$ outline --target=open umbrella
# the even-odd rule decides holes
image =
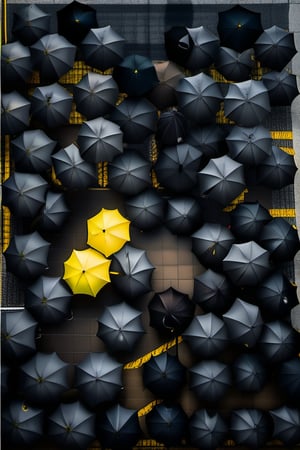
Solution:
[[[234,235],[241,241],[245,241],[252,240],[258,241],[261,232],[265,224],[267,224],[272,218],[268,210],[264,207],[257,201],[253,202],[247,202],[239,203],[236,208],[231,211],[230,216],[230,220],[231,230]]]
[[[188,33],[191,38],[193,43],[190,55],[184,65],[187,68],[192,71],[199,71],[204,68],[209,67],[213,62],[219,48],[219,38],[206,27],[202,25],[194,28],[187,28]]]
[[[20,133],[24,131],[28,128],[30,121],[31,102],[26,98],[15,90],[8,93],[3,93],[1,96],[1,129],[3,135],[14,135]]]
[[[148,305],[148,308],[150,316],[150,326],[164,333],[174,333],[179,334],[187,327],[192,320],[195,306],[190,300],[187,294],[181,292],[171,287],[163,291],[155,293]]]
[[[188,119],[197,124],[205,124],[215,122],[216,118],[216,114],[219,110],[221,101],[223,98],[219,85],[208,75],[202,72],[193,76],[183,78],[179,82],[176,88],[179,108],[186,117]]]
[[[144,364],[143,369],[143,385],[147,388],[157,397],[168,398],[174,398],[174,396],[178,396],[180,391],[184,385],[186,380],[186,369],[180,362],[176,356],[164,352],[159,355],[151,357],[149,361]]]
[[[146,416],[146,423],[150,436],[154,439],[168,447],[179,445],[186,436],[188,423],[188,418],[181,405],[176,403],[170,405],[161,403],[154,406],[154,407]]]
[[[187,133],[187,123],[185,118],[183,114],[175,109],[169,111],[165,111],[160,114],[157,124],[156,137],[157,144],[161,148],[174,145],[179,144],[184,141],[184,139]]]
[[[151,291],[151,280],[154,267],[149,260],[146,251],[132,246],[126,243],[121,250],[113,254],[111,267],[112,271],[119,274],[112,276],[112,281],[117,290],[118,290],[129,298],[134,298],[145,294]]]
[[[277,364],[290,359],[297,355],[298,343],[298,337],[296,331],[290,326],[288,322],[278,319],[264,324],[262,332],[258,342],[258,347],[260,352],[265,359],[267,361],[272,364]]]
[[[30,403],[45,407],[51,404],[52,406],[60,401],[62,394],[69,389],[68,371],[69,365],[60,358],[56,352],[48,353],[38,352],[20,367],[19,385],[25,399]]]
[[[10,382],[11,378],[12,370],[7,363],[2,360],[1,363],[1,393],[2,405],[4,405],[6,399],[7,399],[10,392]]]
[[[272,145],[271,154],[264,159],[257,169],[257,178],[259,183],[267,187],[274,189],[280,189],[284,187],[294,183],[294,177],[297,170],[297,167],[295,163],[294,156],[284,151],[279,147]]]
[[[15,88],[15,86],[21,87],[25,85],[30,79],[33,71],[31,57],[30,49],[22,44],[20,41],[15,41],[2,45],[1,54],[1,74],[2,80],[3,90],[11,90]]]
[[[122,303],[112,305],[105,307],[103,311],[97,320],[98,322],[98,329],[97,336],[104,341],[109,351],[114,352],[131,352],[144,334],[144,329],[141,316],[142,316],[142,312],[132,307],[123,301]]]
[[[57,18],[57,23],[58,33],[64,36],[71,42],[77,46],[84,38],[87,34],[91,28],[94,28],[98,26],[96,13],[96,10],[87,4],[81,3],[75,0],[63,7],[59,9],[56,14]]]
[[[292,74],[285,70],[279,71],[281,72],[273,71],[268,72],[262,76],[262,80],[269,92],[270,102],[272,106],[287,106],[291,104],[293,100],[299,93],[297,85],[296,75]]]
[[[254,53],[253,49],[249,48],[241,52],[239,52],[229,47],[221,46],[218,51],[216,55],[214,63],[217,70],[228,80],[239,82],[247,80],[251,77],[251,71],[254,66]]]
[[[117,101],[119,93],[117,84],[113,79],[111,75],[103,75],[89,71],[78,83],[73,86],[73,93],[77,111],[84,115],[89,120],[97,118],[95,117],[103,116],[110,112]]]
[[[164,42],[166,54],[168,59],[182,66],[184,66],[192,50],[193,46],[193,42],[191,37],[186,27],[182,26],[174,26],[168,30],[164,34]]]
[[[300,413],[299,408],[291,407],[286,405],[282,405],[277,408],[270,410],[271,417],[272,417],[274,428],[273,433],[273,437],[279,439],[285,446],[290,447],[299,444],[300,440]]]
[[[109,209],[103,208],[95,215],[87,220],[87,225],[88,237],[87,244],[104,254],[107,257],[116,252],[119,251],[130,238],[129,231],[130,221],[121,214],[118,209]]]
[[[189,370],[189,387],[196,395],[198,399],[213,404],[217,403],[226,393],[231,385],[231,372],[229,366],[221,361],[213,360],[201,360],[201,362],[194,364]]]
[[[261,80],[256,80],[253,79],[230,84],[227,93],[224,98],[224,113],[226,117],[234,121],[238,125],[246,127],[252,127],[260,124],[267,119],[271,111],[269,96],[268,91],[264,84]]]
[[[161,225],[164,220],[165,202],[161,195],[153,188],[146,188],[145,190],[138,194],[129,198],[125,202],[125,207],[127,216],[130,220],[132,225],[140,229],[145,230],[150,230]]]
[[[85,449],[92,443],[95,438],[95,414],[87,409],[80,401],[69,403],[61,403],[48,417],[47,424],[48,436],[54,443],[61,447],[74,450],[77,449]]]
[[[296,406],[299,405],[300,397],[300,359],[296,357],[289,360],[282,362],[279,367],[278,376],[278,383],[282,392],[286,397],[288,401]]]
[[[229,338],[232,342],[244,345],[248,347],[252,347],[259,341],[263,328],[263,321],[258,307],[243,300],[237,297],[232,305],[222,316],[226,326]]]
[[[209,124],[211,125],[199,126],[195,127],[188,131],[186,138],[186,142],[202,151],[203,154],[208,158],[214,158],[218,157],[222,155],[227,151],[225,147],[225,134],[224,129],[220,126],[216,124]]]
[[[260,245],[270,252],[270,256],[273,261],[280,262],[290,260],[292,260],[300,248],[300,244],[297,229],[295,225],[291,225],[287,220],[281,217],[275,217],[266,224],[264,226],[262,230],[258,241]]]
[[[244,445],[253,448],[262,448],[271,437],[273,429],[271,418],[267,412],[256,408],[242,408],[238,409],[234,409],[231,413],[229,427],[233,440],[239,445]]]
[[[231,48],[238,51],[242,51],[252,47],[254,43],[263,31],[261,23],[261,17],[260,13],[246,8],[240,5],[218,12],[218,21],[217,28],[220,39],[221,45]]]
[[[189,235],[195,231],[202,223],[202,209],[198,201],[192,197],[186,196],[182,196],[177,198],[168,198],[167,203],[165,218],[165,224],[169,230],[175,234],[180,235]]]
[[[294,34],[276,25],[275,25],[263,30],[263,31],[256,41],[254,47],[256,58],[260,61],[262,65],[278,71],[282,70],[290,61],[296,53],[297,51],[295,47]]]
[[[178,66],[171,61],[159,61],[154,63],[154,65],[159,82],[147,95],[148,99],[160,110],[173,106],[177,104],[176,92],[175,89],[180,79],[184,77],[182,70],[180,70]]]
[[[6,261],[7,270],[25,281],[31,280],[43,274],[48,265],[47,262],[50,245],[50,242],[46,241],[36,230],[34,232],[26,234],[14,234],[11,239],[9,245],[4,253]]]
[[[228,427],[225,421],[221,415],[217,412],[212,411],[202,408],[194,411],[192,415],[189,420],[189,424],[188,426],[190,434],[190,440],[192,445],[201,448],[208,450],[213,450],[222,446],[224,442],[228,432]]]
[[[234,385],[239,391],[244,392],[258,392],[262,389],[265,384],[267,380],[267,371],[262,358],[259,354],[251,353],[242,353],[233,361],[232,368],[232,372],[234,381]]]
[[[25,307],[41,325],[54,324],[60,323],[71,315],[71,303],[72,295],[63,282],[60,277],[55,277],[41,276],[25,289]]]
[[[9,208],[12,214],[16,215],[18,217],[35,217],[45,202],[46,192],[48,188],[48,184],[43,177],[38,174],[31,174],[18,172],[14,172],[2,185],[3,191],[3,204]]]
[[[70,210],[67,205],[65,199],[64,194],[62,193],[47,191],[46,196],[45,203],[41,211],[38,223],[39,229],[47,231],[56,231],[60,230],[62,226],[65,222],[70,213]]]
[[[102,254],[91,248],[80,250],[73,249],[71,255],[64,263],[64,273],[63,278],[69,286],[73,293],[74,294],[84,294],[96,297],[98,293],[110,280],[109,268],[111,261],[105,258]]]
[[[25,310],[20,311],[3,311],[1,314],[1,350],[3,359],[13,363],[17,362],[21,362],[27,359],[36,352],[36,333],[38,324],[32,316]]]
[[[40,7],[35,4],[31,3],[24,6],[14,11],[13,16],[12,30],[14,37],[27,46],[31,45],[44,35],[49,33],[50,29],[51,15],[42,10]]]
[[[90,407],[95,407],[104,402],[114,400],[120,392],[122,387],[122,364],[117,361],[104,352],[100,352],[96,353],[90,353],[81,360],[75,367],[75,386],[79,391],[83,401]]]

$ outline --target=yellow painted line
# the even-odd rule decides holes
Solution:
[[[243,202],[245,198],[245,195],[248,191],[247,187],[246,189],[244,189],[242,193],[231,202],[231,204],[224,208],[223,211],[228,212],[233,211],[231,210],[235,209],[238,204]]]
[[[141,439],[143,440],[139,440],[134,448],[148,449],[152,449],[153,450],[157,448],[161,448],[163,449],[167,448],[163,445],[165,444],[160,443],[155,440],[151,439]]]
[[[270,131],[270,132],[272,139],[277,140],[283,139],[284,140],[292,140],[293,138],[293,132],[291,131],[278,131],[272,130],[274,131]]]
[[[295,155],[295,150],[293,148],[289,147],[284,147],[280,146],[279,148],[285,152],[291,155]]]
[[[5,45],[8,41],[7,24],[7,1],[5,0],[3,0],[3,40]]]
[[[138,411],[138,416],[141,417],[147,414],[157,405],[163,401],[164,400],[156,399],[149,403],[139,410]]]
[[[286,209],[283,208],[279,209],[269,209],[269,212],[272,217],[296,217],[296,210],[292,208]]]

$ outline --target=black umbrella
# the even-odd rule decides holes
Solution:
[[[3,135],[14,135],[20,133],[24,131],[28,128],[30,122],[30,118],[31,104],[29,100],[22,95],[16,91],[13,91],[8,93],[3,93],[1,96],[1,129]]]
[[[60,402],[62,394],[68,390],[70,385],[68,377],[68,371],[69,365],[60,358],[56,352],[48,353],[37,352],[30,360],[20,366],[19,385],[25,399],[30,403],[46,407],[51,404],[52,405]]]
[[[116,404],[103,412],[100,417],[98,422],[97,429],[100,443],[103,448],[109,448],[113,450],[124,450],[122,449],[130,450],[134,447],[141,436],[142,432],[139,423],[138,415],[136,410],[124,407],[119,404]]]
[[[50,245],[50,243],[43,238],[41,236],[37,231],[27,234],[15,234],[11,239],[9,245],[4,253],[8,271],[25,280],[31,280],[43,274],[48,265],[47,262]]]
[[[256,58],[260,61],[262,65],[278,71],[282,70],[290,61],[296,53],[297,51],[295,47],[294,34],[276,25],[273,25],[263,31],[256,41],[254,47]]]
[[[150,230],[161,225],[164,219],[165,202],[161,195],[153,188],[148,188],[143,191],[137,195],[131,197],[125,201],[125,207],[127,215],[131,222],[131,224],[142,230]]]
[[[298,337],[296,331],[286,322],[280,319],[264,323],[262,332],[258,342],[259,350],[263,357],[271,364],[277,364],[296,356],[298,345]]]
[[[55,277],[41,276],[25,289],[25,307],[41,325],[54,324],[58,324],[71,316],[71,303],[72,295],[60,277]]]
[[[272,436],[272,420],[268,413],[265,411],[254,408],[239,408],[241,409],[236,409],[231,412],[229,427],[231,435],[237,445],[244,445],[248,447],[257,449],[263,447]]]
[[[208,125],[199,127],[195,127],[190,130],[189,131],[186,138],[186,142],[202,151],[203,154],[208,158],[214,158],[218,157],[222,155],[226,152],[224,140],[225,138],[225,134],[224,130],[220,125],[215,124]]]
[[[232,372],[234,381],[234,385],[239,391],[244,392],[251,392],[255,393],[260,391],[266,383],[267,379],[267,372],[261,356],[257,354],[248,353],[242,353],[233,361],[232,368]]]
[[[47,191],[45,202],[40,215],[38,223],[39,229],[47,231],[56,231],[60,230],[62,226],[65,222],[70,213],[70,210],[67,205],[65,199],[64,194],[62,193]]]
[[[174,109],[169,111],[165,111],[160,114],[157,124],[156,136],[156,140],[160,148],[175,145],[183,142],[187,133],[187,123],[185,118],[183,114]]]
[[[300,399],[300,359],[296,357],[289,360],[285,361],[279,366],[278,377],[278,383],[282,392],[286,397],[288,401],[296,406],[299,405]]]
[[[118,362],[107,354],[108,353],[90,353],[81,360],[75,367],[75,386],[79,391],[83,402],[84,402],[91,407],[95,407],[104,402],[109,402],[115,400],[122,388],[122,364]]]
[[[171,287],[163,291],[155,293],[148,305],[150,317],[150,326],[162,332],[169,333],[175,332],[177,334],[181,333],[189,324],[193,317],[194,309],[194,305],[190,300],[187,294],[181,292]]]
[[[243,51],[239,52],[231,48],[222,46],[219,49],[216,55],[214,64],[216,68],[226,79],[237,82],[245,81],[251,77],[251,72],[254,66],[254,51],[250,48]]]
[[[261,23],[261,17],[260,13],[248,9],[240,5],[235,6],[218,13],[218,23],[217,28],[220,39],[221,45],[240,51],[245,50],[253,46],[254,43],[263,31]]]
[[[281,217],[275,217],[266,224],[264,226],[262,230],[258,241],[260,245],[269,251],[271,259],[278,262],[292,260],[300,248],[300,244],[297,229],[295,225],[291,225],[287,220]]]
[[[275,71],[268,72],[262,76],[262,80],[267,88],[269,93],[270,101],[271,105],[278,106],[287,106],[291,104],[293,100],[299,93],[297,85],[296,75],[294,75],[285,70],[279,72]]]
[[[1,443],[9,448],[13,448],[17,447],[22,448],[26,447],[31,448],[44,436],[44,414],[43,410],[30,405],[26,405],[20,400],[12,400],[2,408],[1,420],[2,424],[2,428],[1,432],[3,441]]]
[[[225,421],[221,415],[217,412],[207,410],[202,408],[195,410],[189,420],[189,424],[190,440],[192,445],[207,450],[213,450],[222,446],[224,442],[228,432],[228,427]]]
[[[132,246],[127,242],[119,252],[112,254],[111,272],[117,272],[117,275],[112,274],[112,282],[119,291],[130,298],[134,298],[147,293],[151,291],[151,280],[154,267],[149,260],[146,251]]]
[[[275,409],[269,410],[272,418],[274,427],[273,433],[273,437],[280,440],[285,446],[290,447],[299,444],[300,440],[300,413],[299,408],[291,407],[286,405],[282,405]]]
[[[97,336],[104,341],[107,347],[108,351],[115,352],[131,352],[133,349],[144,334],[144,329],[142,321],[142,312],[136,309],[124,302],[114,305],[106,306],[97,320],[98,324],[98,329]]]
[[[221,361],[213,360],[203,360],[196,364],[189,369],[189,386],[199,399],[209,403],[214,404],[220,400],[226,393],[231,385],[231,372],[229,366]]]
[[[199,71],[204,68],[209,67],[213,62],[219,48],[219,38],[206,27],[204,26],[201,26],[193,28],[186,28],[192,40],[192,47],[190,55],[185,63],[185,67],[192,71]]]
[[[154,407],[146,416],[146,423],[150,436],[154,439],[168,447],[180,445],[183,440],[186,436],[188,422],[188,418],[181,405],[176,403],[170,405],[161,403],[154,406]]]
[[[31,315],[25,310],[19,311],[3,311],[1,314],[1,350],[3,359],[12,362],[19,362],[28,359],[36,350],[36,339],[37,323]]]
[[[176,64],[171,61],[156,61],[154,65],[159,82],[147,95],[150,101],[160,110],[170,107],[172,107],[177,104],[177,101],[175,89],[180,79],[184,77],[184,75],[182,71]]]
[[[4,405],[4,403],[10,391],[10,382],[12,371],[8,364],[2,361],[1,362],[1,393],[2,405]]]
[[[44,35],[49,33],[50,29],[51,15],[42,10],[40,7],[32,3],[27,5],[23,6],[15,11],[13,15],[12,31],[14,36],[25,45],[27,46],[31,45]]]
[[[48,418],[47,424],[48,436],[54,443],[61,447],[74,450],[77,449],[85,449],[92,443],[95,438],[95,414],[87,409],[86,409],[84,405],[78,401],[70,403],[61,403]]]
[[[188,345],[194,354],[203,358],[214,358],[224,350],[228,343],[228,335],[226,327],[222,319],[221,319],[214,314],[210,312],[208,313],[194,316],[189,326],[184,331],[182,335],[184,340],[188,343]]]
[[[174,396],[178,396],[180,391],[184,385],[186,380],[186,369],[180,362],[176,356],[164,352],[159,355],[151,357],[149,361],[144,364],[143,369],[143,385],[147,388],[157,397],[168,398],[174,398]]]
[[[3,89],[8,91],[14,89],[16,86],[21,87],[30,80],[33,71],[31,57],[30,49],[22,44],[20,41],[15,41],[2,45],[1,58],[1,73]]]
[[[168,198],[167,203],[165,218],[165,224],[169,230],[175,234],[182,235],[189,235],[195,231],[202,223],[202,209],[198,201],[192,197],[186,196],[182,196],[177,198]]]
[[[273,145],[272,150],[270,156],[266,157],[258,167],[257,170],[257,178],[259,183],[267,187],[274,189],[280,189],[284,187],[294,183],[294,177],[297,170],[297,167],[295,163],[294,156],[284,151],[279,147]]]
[[[272,219],[272,217],[266,208],[261,205],[258,201],[253,202],[247,202],[239,203],[236,208],[231,211],[230,216],[230,223],[231,227],[230,229],[235,236],[241,241],[255,240],[257,241],[264,226],[266,224]]]
[[[168,30],[164,34],[164,39],[165,49],[168,59],[180,65],[184,66],[191,53],[193,46],[193,42],[191,37],[186,27],[180,26],[175,26]]]
[[[64,36],[71,42],[77,46],[84,38],[87,34],[91,28],[94,28],[98,26],[96,14],[96,10],[89,5],[78,2],[75,0],[58,10],[56,14],[57,16],[57,25],[58,33]]]

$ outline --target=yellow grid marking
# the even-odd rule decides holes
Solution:
[[[164,400],[156,399],[146,405],[142,408],[138,410],[138,416],[141,417],[147,414],[157,405],[163,401]]]
[[[279,139],[286,140],[292,140],[293,138],[293,132],[291,131],[278,131],[272,130],[274,131],[270,131],[270,132],[272,139],[277,140],[281,140]]]
[[[245,198],[245,194],[249,191],[248,190],[247,188],[243,190],[243,192],[232,201],[231,204],[224,208],[223,211],[228,212],[233,211],[231,210],[235,209],[238,204],[243,202]]]
[[[269,209],[269,212],[272,217],[296,217],[296,210],[292,208],[287,209],[281,208],[283,209]]]
[[[293,156],[295,155],[295,150],[291,147],[284,147],[280,146],[280,149],[284,151],[284,152],[289,154]]]

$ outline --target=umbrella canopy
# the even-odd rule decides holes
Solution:
[[[110,282],[110,278],[109,269],[111,261],[105,258],[102,254],[91,248],[80,250],[73,249],[71,255],[64,263],[64,273],[63,278],[69,286],[73,293],[74,294],[84,294],[96,297],[98,293],[106,284]]]
[[[40,78],[42,83],[48,83],[55,82],[63,75],[72,69],[75,61],[76,51],[77,50],[76,46],[72,44],[63,36],[56,33],[43,35],[42,37],[29,48],[32,56],[32,63],[34,68],[39,71]]]
[[[235,359],[232,365],[232,372],[234,381],[234,385],[239,391],[244,392],[258,392],[262,389],[265,384],[267,380],[267,372],[261,356],[257,354],[252,354],[242,353]]]
[[[120,392],[122,387],[122,364],[118,362],[107,354],[106,352],[90,353],[81,360],[75,367],[75,385],[79,391],[83,401],[90,407],[95,407],[104,402],[114,400]]]
[[[29,286],[25,289],[25,307],[41,325],[54,324],[60,323],[71,315],[71,302],[72,296],[70,291],[66,287],[60,277],[55,277],[41,276]]]
[[[13,135],[18,134],[24,131],[29,127],[30,119],[31,103],[22,95],[15,90],[8,93],[3,93],[1,96],[1,129],[3,135]]]
[[[1,432],[3,441],[3,445],[13,448],[16,446],[22,448],[27,447],[31,448],[43,437],[44,431],[44,415],[43,410],[32,406],[28,406],[19,400],[12,400],[7,405],[3,406],[1,414],[2,422]]]
[[[185,63],[185,67],[192,71],[199,71],[204,68],[210,66],[213,62],[219,48],[219,38],[206,27],[204,26],[201,26],[193,28],[186,28],[192,40],[192,47],[190,55]]]
[[[168,59],[180,65],[184,66],[191,53],[193,46],[193,41],[186,27],[182,26],[174,26],[168,30],[164,34],[164,41],[166,54]]]
[[[60,358],[56,352],[48,353],[38,352],[28,361],[20,366],[19,385],[26,401],[30,403],[45,407],[59,402],[63,393],[69,389],[68,372],[69,365]]]
[[[132,307],[123,301],[122,303],[112,305],[105,307],[103,311],[97,320],[98,322],[98,329],[97,336],[104,341],[109,351],[114,352],[131,352],[144,334],[144,329],[142,321],[142,312]]]
[[[232,342],[244,345],[248,347],[253,347],[258,341],[261,335],[263,328],[263,321],[258,307],[257,306],[244,301],[237,297],[229,310],[222,315],[223,319],[227,328],[228,335]]]
[[[187,432],[188,418],[180,404],[176,404],[169,405],[161,403],[154,406],[154,407],[146,416],[146,423],[150,436],[154,439],[168,447],[179,445],[185,437]]]
[[[296,53],[297,51],[295,47],[294,34],[276,25],[274,25],[264,30],[255,43],[254,47],[256,58],[260,61],[262,65],[266,66],[272,69],[280,71],[287,65]]]
[[[261,232],[259,240],[260,245],[269,251],[271,259],[278,262],[292,260],[300,248],[300,244],[297,229],[295,225],[291,225],[287,220],[281,217],[275,217],[266,224],[264,226]]]
[[[46,196],[45,203],[42,208],[41,213],[38,224],[41,230],[50,231],[56,231],[60,230],[62,226],[65,222],[70,213],[70,211],[66,203],[65,198],[63,193],[59,193],[50,191],[47,191]]]
[[[269,252],[254,241],[249,241],[244,243],[234,243],[223,260],[223,269],[232,282],[238,286],[256,286],[270,273],[271,269],[269,260],[270,256]]]
[[[195,306],[190,300],[187,294],[181,292],[171,287],[163,291],[155,293],[148,305],[150,317],[150,326],[162,332],[173,333],[179,334],[187,327],[192,320]]]
[[[195,410],[189,420],[189,424],[190,440],[192,445],[205,449],[209,450],[214,450],[214,449],[222,446],[224,442],[228,432],[228,427],[222,416],[217,412],[213,412],[203,408]]]
[[[165,224],[169,230],[175,234],[182,235],[189,235],[195,231],[202,223],[202,209],[198,201],[192,197],[186,196],[182,196],[177,198],[169,198],[167,201],[167,205],[165,217]]]
[[[252,240],[258,241],[262,230],[265,224],[267,224],[272,218],[268,210],[264,207],[257,201],[253,202],[245,202],[238,204],[236,208],[230,212],[230,220],[231,230],[234,235],[241,241],[245,241]]]
[[[287,398],[289,402],[295,405],[295,406],[299,405],[300,397],[300,358],[292,358],[292,359],[285,361],[280,365],[278,373],[278,382],[281,390]]]
[[[253,127],[260,124],[267,119],[271,111],[271,109],[268,91],[263,82],[258,80],[251,79],[244,81],[230,84],[227,93],[224,98],[224,113],[226,117],[234,121],[238,125],[245,127]]]
[[[12,362],[21,362],[27,359],[36,352],[36,332],[38,323],[35,320],[25,309],[20,311],[2,311],[1,316],[1,350],[3,359]]]
[[[92,27],[87,34],[81,43],[80,47],[82,52],[83,58],[86,63],[99,70],[104,71],[113,67],[120,63],[123,59],[125,54],[125,39],[120,35],[109,25],[102,27]]]
[[[103,412],[100,417],[97,426],[100,443],[103,448],[110,448],[113,450],[119,450],[124,449],[129,450],[133,448],[141,436],[142,432],[139,423],[137,411],[133,409],[126,408],[118,404],[116,404]]]
[[[154,267],[149,260],[146,251],[132,246],[126,243],[121,250],[113,254],[111,270],[119,274],[112,277],[112,282],[118,290],[129,298],[134,298],[147,293],[151,291],[151,280]]]
[[[245,81],[251,77],[251,72],[254,66],[254,50],[249,48],[241,52],[239,52],[233,49],[228,47],[223,46],[219,48],[219,49],[215,57],[215,67],[226,79],[237,82]]]
[[[13,154],[16,170],[21,172],[38,173],[44,172],[51,168],[52,163],[51,156],[56,146],[57,142],[49,137],[43,130],[39,129],[33,130],[26,130],[11,141],[11,149]]]
[[[53,164],[56,175],[64,186],[71,189],[83,189],[97,184],[97,166],[83,159],[80,154],[79,148],[74,144],[70,144],[70,145],[59,150],[59,151],[52,155]]]
[[[123,138],[124,142],[133,144],[136,143],[141,143],[148,137],[155,132],[157,123],[157,111],[153,104],[145,98],[125,98],[113,111],[110,116],[110,119],[114,122],[118,124],[123,132]]]
[[[273,421],[274,428],[273,433],[273,437],[278,439],[285,445],[289,447],[295,445],[299,444],[300,440],[300,413],[299,408],[296,408],[284,405],[275,409],[269,410]]]
[[[32,174],[15,172],[2,184],[3,192],[3,204],[10,209],[11,213],[19,217],[34,217],[45,203],[46,192],[48,188],[48,184],[43,177],[38,174]]]
[[[58,33],[64,36],[71,42],[76,45],[80,44],[80,43],[85,37],[91,28],[94,28],[98,26],[96,12],[96,10],[89,5],[78,2],[75,0],[63,7],[58,10],[56,14],[57,18],[57,23]]]
[[[258,126],[248,128],[246,127],[233,126],[226,138],[226,142],[228,147],[228,155],[232,158],[241,163],[252,166],[259,166],[267,156],[270,156],[272,148],[272,139],[268,129],[261,125],[256,125]]]
[[[275,365],[296,356],[297,352],[298,338],[296,331],[286,322],[280,319],[264,323],[262,332],[258,342],[259,350],[264,358],[270,363]]]
[[[164,220],[165,204],[164,200],[155,188],[146,188],[145,190],[138,194],[125,200],[125,204],[126,214],[130,220],[132,225],[140,229],[145,230],[150,230],[161,225]]]
[[[254,408],[243,408],[239,409],[236,409],[231,412],[229,428],[233,439],[238,445],[244,445],[251,448],[262,448],[271,437],[272,435],[272,420],[267,412]]]
[[[107,257],[121,249],[124,245],[124,244],[130,240],[130,236],[129,231],[130,221],[125,218],[119,211],[118,209],[110,209],[102,208],[96,215],[88,219],[87,222],[88,239],[87,244],[102,253]]]
[[[13,13],[13,17],[12,30],[14,37],[27,47],[31,45],[44,35],[49,33],[50,29],[51,15],[42,10],[40,7],[35,4],[28,4],[18,9]]]
[[[218,157],[222,155],[227,151],[224,140],[225,138],[225,134],[224,129],[220,126],[216,124],[212,124],[199,127],[199,126],[192,128],[188,133],[186,137],[186,142],[202,151],[203,154],[208,158],[214,158]]]
[[[193,366],[189,370],[189,387],[196,395],[200,399],[211,404],[215,404],[225,395],[231,384],[231,374],[229,366],[222,362],[215,360],[202,360],[202,361]]]
[[[147,57],[135,54],[133,54],[125,57],[113,70],[113,76],[119,87],[120,91],[125,93],[130,96],[143,96],[157,85],[159,82],[153,62]]]
[[[12,371],[8,364],[2,361],[1,364],[1,397],[3,404],[8,396],[10,389],[10,378]]]
[[[118,87],[111,75],[103,75],[89,71],[78,83],[74,85],[73,90],[74,99],[76,106],[76,110],[85,116],[89,120],[94,119],[97,117],[106,115],[112,110],[118,98],[119,92]]]
[[[126,195],[135,195],[150,187],[152,183],[151,180],[151,162],[134,150],[127,149],[124,153],[114,158],[112,162],[108,166],[108,173],[109,187],[116,191]]]
[[[48,418],[47,428],[49,438],[59,446],[69,449],[84,449],[88,447],[95,438],[95,417],[94,413],[85,408],[83,404],[78,401],[72,403],[60,404]]]
[[[159,62],[154,62],[154,66],[159,82],[147,95],[150,101],[160,110],[162,110],[168,107],[173,106],[177,104],[176,92],[175,90],[178,83],[180,79],[184,77],[183,73],[176,64],[171,61],[157,61]]]
[[[216,118],[216,114],[219,110],[221,101],[223,98],[219,85],[208,75],[203,72],[199,73],[199,74],[181,79],[176,88],[178,103],[180,109],[186,117],[188,119],[197,124],[204,124],[214,122]]]
[[[26,234],[14,234],[10,241],[9,245],[4,253],[6,261],[7,270],[23,280],[31,280],[43,274],[48,265],[47,261],[50,245],[50,243],[43,238],[41,236],[36,230],[34,232]]]
[[[157,356],[152,356],[149,361],[144,364],[143,369],[143,385],[147,388],[157,397],[172,398],[179,395],[179,392],[184,385],[186,380],[186,369],[180,362],[176,356],[164,352]]]
[[[34,88],[31,98],[32,117],[43,125],[50,128],[61,126],[68,124],[72,106],[72,96],[65,88],[56,82],[45,86],[38,86]]]
[[[16,86],[21,86],[30,80],[33,71],[31,57],[30,49],[22,44],[20,41],[15,41],[2,45],[1,54],[1,73],[3,88],[5,90],[12,90]]]
[[[298,90],[296,76],[292,74],[285,70],[279,72],[275,71],[268,72],[262,76],[262,80],[267,88],[269,93],[270,101],[271,105],[278,106],[287,106],[291,104],[294,98],[298,95],[299,91]]]
[[[160,148],[175,145],[183,142],[187,133],[187,123],[185,118],[183,114],[174,109],[170,111],[165,111],[160,114],[157,124],[156,136],[156,140]]]
[[[257,174],[258,182],[263,185],[270,188],[275,189],[280,189],[284,187],[294,183],[294,177],[297,170],[297,167],[295,163],[294,156],[284,151],[279,147],[272,145],[271,154],[264,159],[257,169]]]
[[[228,337],[227,330],[223,321],[213,313],[209,312],[209,313],[194,316],[190,324],[183,333],[183,338],[188,344],[193,353],[203,358],[214,358],[224,350],[228,343]]]
[[[222,46],[226,46],[240,52],[253,46],[254,43],[263,31],[261,23],[261,17],[260,13],[248,9],[240,5],[235,6],[218,13],[218,23],[217,28],[220,40]]]

